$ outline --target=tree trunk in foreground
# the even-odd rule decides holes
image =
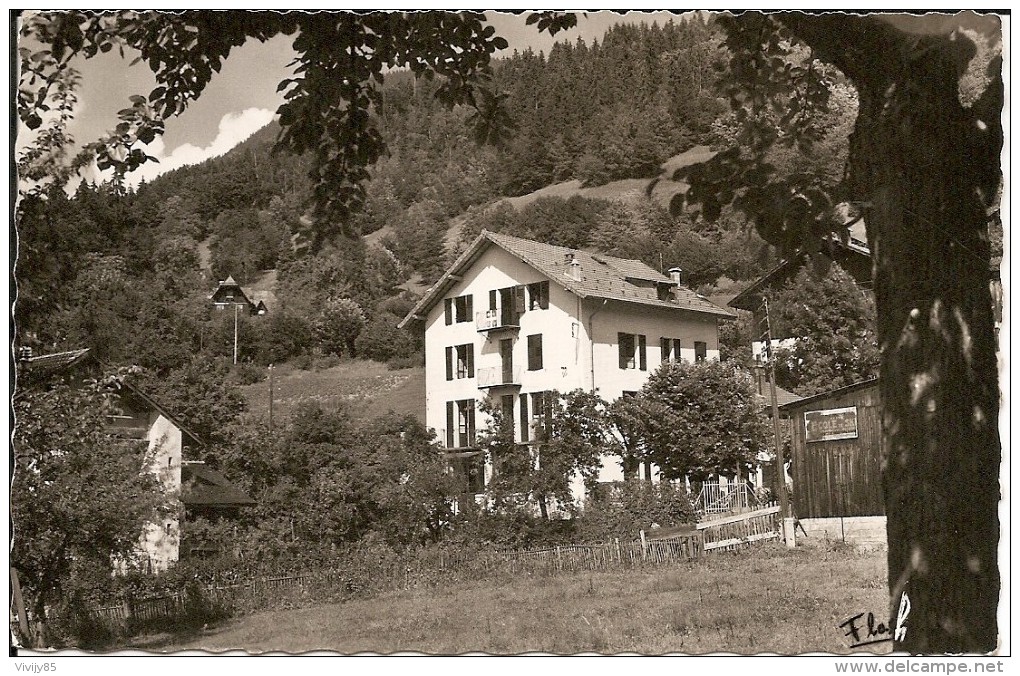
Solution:
[[[999,167],[995,128],[980,127],[973,112],[962,107],[957,91],[959,78],[949,40],[908,35],[872,18],[799,15],[783,22],[854,81],[860,97],[859,115],[851,141],[850,179],[855,198],[864,201],[869,244],[874,258],[874,285],[882,359],[880,368],[886,450],[883,479],[888,526],[888,557],[894,649],[916,653],[988,652],[996,648],[1000,579],[997,560],[1000,445],[998,433],[998,379],[989,270],[987,223],[989,171]]]

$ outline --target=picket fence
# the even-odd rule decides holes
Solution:
[[[447,573],[481,577],[504,575],[515,577],[523,575],[539,576],[573,572],[617,570],[690,562],[710,552],[736,548],[754,542],[779,537],[779,506],[770,505],[762,509],[698,523],[692,531],[659,535],[654,531],[642,532],[640,540],[582,545],[565,545],[525,550],[451,551],[444,550],[424,552],[407,563],[393,563],[381,567],[373,580],[376,590],[409,588],[421,584],[434,584]],[[74,624],[97,622],[122,626],[183,617],[192,609],[188,604],[201,603],[227,609],[264,604],[315,591],[316,598],[324,591],[332,591],[335,598],[356,595],[359,591],[340,569],[297,574],[255,578],[234,584],[205,586],[200,600],[193,600],[180,593],[167,596],[126,601],[119,604],[95,608],[72,619]]]

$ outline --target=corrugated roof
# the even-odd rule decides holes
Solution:
[[[232,484],[221,474],[204,463],[196,461],[187,461],[182,464],[181,473],[182,488],[181,493],[181,501],[187,506],[224,506],[229,507],[253,505],[257,503],[238,488]]]
[[[402,328],[413,318],[427,312],[457,280],[460,274],[472,264],[490,244],[494,244],[531,266],[561,286],[581,297],[601,298],[664,308],[685,310],[727,318],[735,317],[733,312],[718,306],[686,287],[677,287],[670,300],[659,300],[656,283],[670,283],[670,278],[656,271],[640,261],[613,257],[534,241],[508,235],[483,231],[470,246],[399,324]],[[580,281],[569,275],[571,255],[580,265]],[[631,280],[647,282],[643,285],[634,284]]]
[[[862,381],[836,389],[816,394],[808,397],[800,398],[794,401],[779,406],[782,410],[787,411],[822,400],[832,397],[841,396],[857,390],[877,385],[880,379],[876,377]]]

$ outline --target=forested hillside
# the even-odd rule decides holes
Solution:
[[[498,63],[494,76],[515,132],[500,144],[481,146],[474,142],[464,110],[448,110],[435,99],[438,84],[400,72],[388,75],[380,121],[390,152],[373,167],[365,210],[336,229],[346,234],[321,243],[303,236],[319,218],[308,208],[312,183],[306,158],[272,150],[279,126],[271,124],[222,157],[173,171],[124,194],[106,185],[81,185],[72,197],[55,191],[47,199],[26,201],[19,229],[17,340],[42,352],[88,345],[111,364],[138,364],[160,377],[186,366],[198,353],[229,357],[233,341],[233,316],[215,312],[207,299],[219,280],[232,276],[243,285],[265,285],[266,270],[275,270],[274,304],[266,317],[240,319],[240,361],[263,365],[316,355],[359,356],[407,365],[419,360],[420,338],[394,328],[424,286],[438,278],[448,261],[484,228],[644,260],[656,268],[681,265],[690,283],[704,291],[733,289],[767,269],[771,254],[750,229],[726,212],[711,226],[688,214],[670,212],[668,200],[650,198],[688,150],[700,157],[732,139],[732,119],[716,79],[728,59],[715,26],[698,19],[664,25],[617,25],[598,42],[559,42],[548,53],[518,52]],[[830,153],[816,162],[837,166],[840,158]]]

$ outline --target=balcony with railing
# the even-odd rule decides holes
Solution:
[[[476,329],[480,332],[485,333],[503,330],[508,331],[515,331],[519,329],[519,314],[513,311],[489,310],[476,312]]]
[[[519,388],[521,385],[521,367],[495,366],[497,367],[480,368],[477,372],[477,384],[480,389],[485,389],[505,387],[515,387]]]
[[[451,431],[445,428],[436,429],[436,434],[442,448],[446,449],[448,453],[453,452],[466,452],[473,453],[479,450],[476,440],[476,432],[474,428],[466,428],[461,427]]]

